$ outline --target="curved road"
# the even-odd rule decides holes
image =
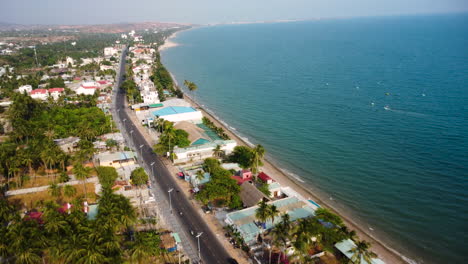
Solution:
[[[228,262],[230,256],[214,234],[209,228],[200,215],[181,191],[175,181],[175,176],[168,171],[160,157],[153,153],[151,147],[146,141],[139,131],[132,122],[125,108],[125,94],[120,91],[120,83],[122,80],[122,74],[125,70],[125,57],[126,51],[124,51],[122,57],[115,90],[116,96],[113,108],[117,110],[119,123],[125,119],[128,121],[123,123],[124,131],[121,132],[129,135],[129,131],[134,130],[133,134],[130,138],[136,147],[143,145],[142,149],[142,161],[148,165],[154,162],[154,175],[150,175],[152,182],[159,185],[165,196],[169,201],[169,195],[168,190],[173,189],[171,196],[173,212],[177,216],[188,237],[192,239],[192,245],[198,245],[197,237],[191,235],[192,230],[196,236],[196,233],[204,232],[200,237],[200,241],[201,257],[204,263],[212,264],[217,263],[223,264]],[[178,212],[184,212],[181,217]],[[140,153],[140,149],[136,149],[137,153]]]

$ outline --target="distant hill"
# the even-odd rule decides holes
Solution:
[[[177,27],[188,26],[189,24],[172,23],[160,22],[150,22],[128,23],[108,24],[86,25],[27,25],[13,24],[5,22],[0,22],[0,31],[20,30],[45,30],[70,31],[77,31],[87,33],[120,33],[127,32],[133,30],[156,29],[160,29]]]

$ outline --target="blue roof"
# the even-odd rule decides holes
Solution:
[[[153,112],[153,115],[158,116],[164,116],[177,114],[184,113],[194,112],[198,111],[191,107],[173,106],[169,106]]]

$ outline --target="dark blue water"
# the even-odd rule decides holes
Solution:
[[[376,236],[405,255],[419,262],[430,263],[465,263],[467,259],[468,219],[468,15],[446,16],[373,18],[269,24],[235,25],[200,28],[182,33],[174,40],[182,45],[163,52],[164,62],[181,84],[186,79],[196,82],[199,87],[195,98],[253,143],[261,143],[279,164],[308,183],[315,192],[346,214],[350,215]]]

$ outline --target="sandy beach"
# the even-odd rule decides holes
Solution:
[[[355,230],[359,238],[366,241],[371,242],[372,247],[371,250],[377,254],[379,258],[388,264],[393,263],[411,263],[405,259],[405,257],[400,254],[395,250],[391,248],[364,229],[357,224],[349,217],[339,210],[327,203],[309,190],[303,185],[307,185],[288,175],[271,161],[266,158],[264,161],[264,166],[260,168],[262,170],[283,186],[289,186],[304,197],[311,199],[323,206],[329,208],[340,216],[346,224],[350,230]],[[212,120],[218,127],[222,127],[231,138],[236,141],[238,145],[252,146],[228,128],[225,123],[215,117],[184,93],[184,99],[188,101],[192,106],[198,108],[203,114],[205,116]],[[165,44],[160,47],[159,51],[173,47],[179,44],[169,41],[175,37],[177,33],[175,33],[168,38]]]
[[[171,41],[171,39],[175,38],[180,31],[178,31],[170,36],[165,40],[164,44],[159,47],[158,50],[160,52],[166,49],[167,49],[178,46],[180,44]]]

